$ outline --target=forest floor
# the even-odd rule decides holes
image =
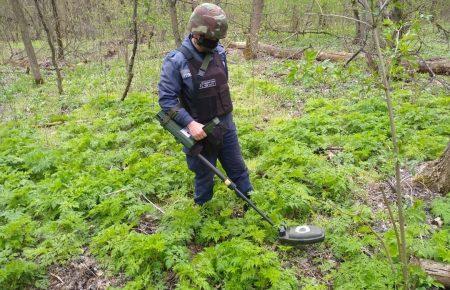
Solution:
[[[276,232],[251,211],[242,216],[242,202],[221,184],[216,185],[214,199],[201,209],[193,204],[193,175],[187,168],[181,148],[159,125],[153,116],[158,112],[157,85],[163,55],[161,48],[149,49],[142,46],[139,51],[131,93],[124,102],[118,101],[125,82],[125,68],[121,56],[105,52],[102,59],[64,65],[64,95],[58,97],[52,70],[45,70],[46,84],[34,86],[21,67],[0,66],[0,258],[0,288],[100,289],[111,288],[143,289],[151,285],[158,289],[243,289],[254,288],[295,289],[300,286],[306,289],[377,289],[396,288],[401,282],[400,267],[395,238],[382,197],[384,191],[395,212],[394,197],[387,181],[392,179],[393,169],[387,112],[378,78],[369,72],[362,60],[353,61],[347,68],[332,62],[317,62],[310,56],[301,61],[279,60],[264,56],[254,61],[244,61],[239,50],[230,50],[228,56],[231,92],[235,107],[234,116],[242,149],[255,189],[252,199],[278,223],[285,219],[289,225],[308,222],[324,227],[327,234],[325,243],[297,248],[283,246],[276,241]],[[450,197],[433,192],[415,183],[414,176],[421,165],[437,158],[443,151],[450,135],[449,92],[442,83],[430,80],[427,75],[417,75],[393,82],[393,95],[401,149],[402,179],[406,208],[409,255],[449,263],[449,227]],[[433,287],[437,285],[418,268],[411,266],[412,282],[418,287]],[[150,201],[164,208],[164,215],[155,210]]]

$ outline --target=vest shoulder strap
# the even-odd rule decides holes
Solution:
[[[201,66],[198,71],[197,75],[202,77],[204,76],[209,64],[211,60],[212,56],[211,54],[207,54],[204,58]]]
[[[180,52],[183,54],[187,61],[189,61],[193,59],[193,55],[192,54],[189,50],[189,49],[182,45],[175,50],[181,51]]]

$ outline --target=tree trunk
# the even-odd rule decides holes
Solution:
[[[294,4],[292,7],[292,11],[291,26],[291,31],[296,32],[298,32],[299,28],[299,9],[298,4]]]
[[[198,3],[198,0],[190,0],[192,1],[191,4],[191,11],[195,11],[193,10],[197,7]]]
[[[181,44],[181,40],[178,27],[178,22],[176,4],[177,0],[169,0],[169,8],[172,26],[173,35],[175,40],[176,45],[178,48]]]
[[[400,23],[403,19],[404,17],[402,8],[403,2],[402,0],[393,0],[392,2],[393,8],[390,14],[390,17],[392,21],[396,23]]]
[[[264,0],[253,0],[253,9],[250,22],[250,27],[249,32],[247,37],[246,48],[244,51],[244,57],[247,59],[251,59],[256,58],[256,54],[258,49],[259,31],[261,26],[262,16],[264,4]]]
[[[353,41],[354,44],[362,45],[364,42],[364,38],[363,34],[364,24],[358,21],[355,21],[355,37]],[[354,18],[358,20],[362,20],[360,18],[360,14],[357,6],[357,2],[356,0],[352,0],[351,2]]]
[[[166,34],[167,32],[166,28],[163,27],[159,25],[157,29],[157,40],[158,42],[162,42],[165,41]],[[164,15],[165,12],[164,12],[162,0],[156,0],[156,10],[157,14],[162,15]]]
[[[402,0],[393,0],[392,4],[393,8],[389,15],[392,21],[398,25],[402,24],[405,20],[406,16],[404,12],[406,3],[406,1]],[[410,26],[410,24],[403,24],[400,29],[398,31],[394,31],[392,37],[395,41],[396,38],[401,39],[405,33],[409,30]],[[390,44],[393,47],[395,47],[395,42]]]
[[[30,37],[26,20],[24,15],[22,6],[21,1],[17,0],[9,0],[10,4],[20,28],[22,38],[27,55],[29,60],[29,64],[35,80],[36,84],[42,84],[43,82],[36,56]]]
[[[419,172],[415,178],[415,182],[422,184],[434,191],[444,194],[450,192],[450,144],[449,142],[442,156],[438,160],[430,162]]]
[[[121,98],[122,102],[126,97],[130,88],[133,77],[133,70],[135,57],[137,49],[138,41],[137,17],[137,9],[138,5],[137,0],[134,0],[133,7],[133,15],[132,19],[133,27],[133,38],[134,36],[132,53],[127,69],[127,73],[128,77],[127,80],[126,87]]]
[[[438,0],[432,0],[431,3],[430,10],[429,12],[431,16],[431,23],[435,24],[437,21],[438,15],[438,11],[437,7],[439,7],[438,4]]]
[[[322,5],[323,6],[319,6],[320,10],[320,14],[318,16],[318,28],[325,30],[325,29],[327,25],[327,20],[324,14],[323,13],[323,9],[326,5],[327,2],[323,2]]]
[[[60,95],[63,93],[62,80],[62,78],[60,70],[57,62],[55,49],[51,35],[50,31],[46,23],[39,5],[38,0],[34,0],[35,5],[42,25],[46,34],[51,53],[51,57],[52,63],[56,72],[57,78],[57,83],[58,91]]]
[[[64,59],[64,54],[62,38],[61,31],[60,19],[58,11],[55,0],[51,0],[52,10],[53,15],[55,22],[55,27],[56,37],[58,48],[58,59],[60,60]]]

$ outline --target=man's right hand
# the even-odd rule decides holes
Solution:
[[[188,124],[189,133],[191,134],[196,141],[198,141],[206,137],[207,136],[203,129],[203,127],[204,125],[195,121],[192,121],[192,122]]]

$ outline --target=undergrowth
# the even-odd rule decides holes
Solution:
[[[347,68],[327,62],[317,63],[308,58],[298,63],[289,61],[264,68],[265,74],[251,75],[250,68],[263,62],[230,64],[233,93],[236,106],[235,115],[243,153],[249,167],[255,191],[252,199],[278,223],[285,219],[290,224],[311,221],[327,228],[326,243],[314,247],[318,251],[330,251],[332,258],[318,261],[322,278],[304,276],[300,270],[286,263],[286,257],[307,259],[307,252],[300,250],[300,257],[290,255],[299,251],[276,243],[276,232],[250,210],[243,218],[236,218],[233,212],[241,210],[242,202],[221,184],[216,185],[214,199],[201,209],[193,203],[192,173],[188,171],[181,148],[159,125],[153,117],[158,109],[154,99],[140,86],[123,102],[117,101],[123,67],[116,61],[110,61],[107,71],[94,63],[81,64],[66,72],[66,95],[58,99],[51,81],[40,87],[31,87],[28,77],[20,76],[7,85],[0,96],[1,106],[6,108],[0,132],[0,288],[48,287],[47,269],[51,264],[64,263],[77,256],[85,246],[111,274],[122,272],[127,278],[125,289],[166,288],[165,281],[170,272],[176,273],[178,289],[295,289],[300,286],[310,289],[324,289],[328,284],[340,289],[374,289],[398,287],[401,281],[395,237],[390,228],[379,232],[394,262],[390,264],[378,238],[369,228],[388,218],[384,212],[375,212],[358,198],[365,194],[364,185],[383,179],[392,174],[388,121],[381,91],[358,62]],[[417,82],[394,82],[394,96],[403,165],[411,168],[424,161],[435,159],[445,147],[450,131],[448,92],[435,84],[428,84],[424,77],[418,76]],[[448,197],[442,197],[427,205],[418,200],[407,208],[407,231],[411,254],[449,263]],[[156,84],[160,62],[147,58],[138,69],[137,82],[142,84],[151,79],[151,87]],[[156,233],[148,235],[135,230],[144,214],[151,214],[160,220]],[[416,286],[437,285],[421,271],[411,267]],[[426,212],[443,220],[443,228],[434,228],[426,223]],[[162,206],[166,212],[162,217],[147,200]],[[275,80],[270,74],[282,72],[285,76]],[[239,57],[230,55],[231,63]]]

